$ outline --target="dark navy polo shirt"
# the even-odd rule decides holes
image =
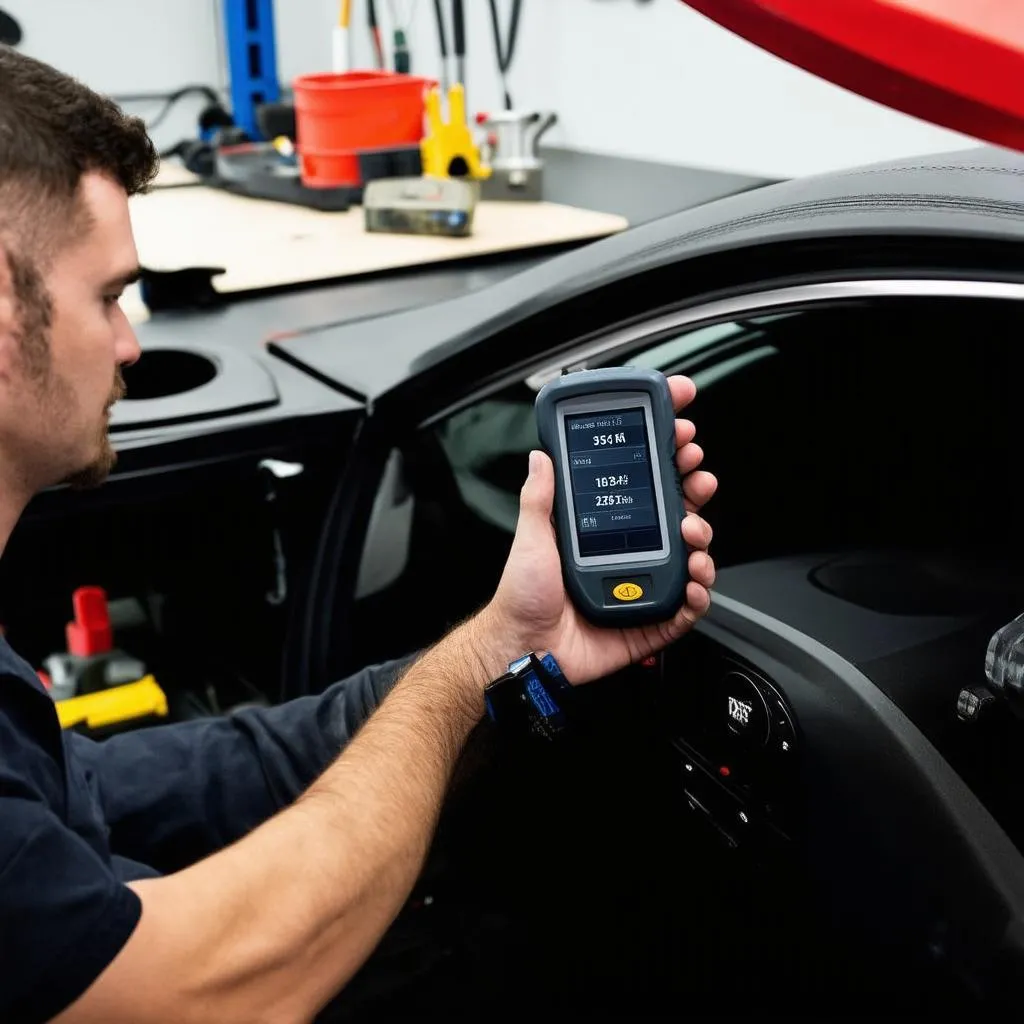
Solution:
[[[141,918],[141,901],[126,883],[180,869],[236,840],[294,800],[337,754],[405,668],[406,662],[392,662],[364,671],[314,697],[302,698],[271,709],[248,708],[226,716],[138,730],[99,743],[61,730],[53,703],[33,670],[0,637],[0,1021],[27,1024],[50,1019],[79,997],[118,954]]]

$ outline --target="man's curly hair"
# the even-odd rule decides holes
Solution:
[[[79,187],[84,173],[101,171],[119,183],[129,196],[148,190],[160,161],[142,120],[124,114],[117,104],[56,69],[0,44],[0,256],[6,257],[17,301],[27,363],[38,367],[38,357],[46,357],[45,340],[51,312],[42,273],[60,247],[88,228],[88,217],[80,202]],[[42,344],[43,351],[29,351]]]

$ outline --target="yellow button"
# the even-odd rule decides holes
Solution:
[[[613,588],[612,593],[615,598],[621,601],[627,602],[637,600],[643,596],[643,590],[638,584],[631,582],[623,582]]]

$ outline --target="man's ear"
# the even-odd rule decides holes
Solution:
[[[4,241],[0,238],[0,383],[9,380],[16,356],[18,343],[17,332],[17,306],[8,254]]]

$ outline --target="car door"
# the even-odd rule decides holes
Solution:
[[[476,591],[435,600],[433,627],[487,599],[511,539],[528,451],[537,445],[531,403],[543,381],[564,369],[629,364],[691,374],[700,389],[691,412],[710,468],[720,474],[721,490],[708,508],[720,571],[710,614],[693,636],[666,651],[662,671],[670,708],[661,721],[664,743],[676,742],[693,816],[726,844],[722,857],[733,856],[756,813],[715,776],[742,777],[755,789],[771,773],[722,757],[714,699],[724,665],[757,666],[762,681],[772,672],[798,723],[799,742],[788,724],[778,749],[806,754],[800,786],[765,790],[762,802],[775,810],[770,826],[814,836],[820,853],[808,870],[822,873],[822,899],[873,941],[879,929],[900,957],[920,948],[939,918],[967,940],[949,955],[959,968],[999,939],[1000,918],[979,909],[1001,888],[1013,913],[1022,907],[1019,868],[1024,826],[1011,780],[1020,766],[1019,725],[1006,707],[994,731],[973,731],[956,713],[959,691],[983,678],[988,637],[1024,605],[1024,555],[1017,542],[1024,502],[1010,480],[1024,437],[1017,410],[1023,370],[1024,281],[932,276],[772,287],[649,317],[590,339],[485,393],[478,391],[422,429],[435,434],[452,467],[458,493],[445,497],[452,518],[465,506],[455,543],[433,534],[423,581],[466,556],[464,541],[473,537],[472,559],[492,574]],[[778,666],[798,642],[802,657],[832,659],[850,678],[834,689],[826,671],[800,684]],[[958,831],[979,844],[964,861],[952,835]],[[790,807],[803,807],[808,824],[792,826]],[[978,874],[971,865],[980,854],[989,866]]]
[[[879,373],[862,398],[864,411],[887,414],[879,405],[880,395],[897,407],[895,368],[919,360],[921,380],[931,379],[941,360],[924,366],[923,338],[936,336],[941,316],[983,316],[967,310],[1005,309],[1024,295],[1018,282],[916,280],[860,280],[769,289],[660,316],[589,341],[555,361],[537,365],[519,381],[471,401],[439,422],[437,432],[454,472],[462,499],[485,521],[510,534],[516,521],[518,493],[530,448],[538,446],[531,401],[545,381],[566,369],[627,364],[690,374],[700,387],[693,414],[711,469],[725,461],[740,477],[726,487],[752,501],[770,445],[788,445],[791,463],[800,448],[804,479],[816,479],[820,489],[836,454],[828,450],[827,437],[843,428],[827,408],[845,395],[843,414],[852,418],[856,399],[843,375]],[[887,380],[865,340],[851,337],[851,322],[877,323],[886,319],[908,331],[904,351],[891,354],[893,377]],[[811,359],[808,333],[820,332],[822,347],[860,344],[849,365],[841,351]],[[821,418],[818,452],[804,450],[806,438],[814,435],[812,412]],[[772,421],[790,431],[790,437],[772,437]],[[801,358],[779,355],[801,345],[807,350]],[[891,446],[906,448],[903,435],[888,437]],[[876,438],[879,427],[864,423],[864,429]],[[992,365],[1004,365],[1005,351],[1000,352]],[[815,456],[822,465],[809,475]],[[848,466],[855,453],[844,451]],[[813,502],[814,490],[803,496]],[[751,536],[750,524],[741,532]]]

